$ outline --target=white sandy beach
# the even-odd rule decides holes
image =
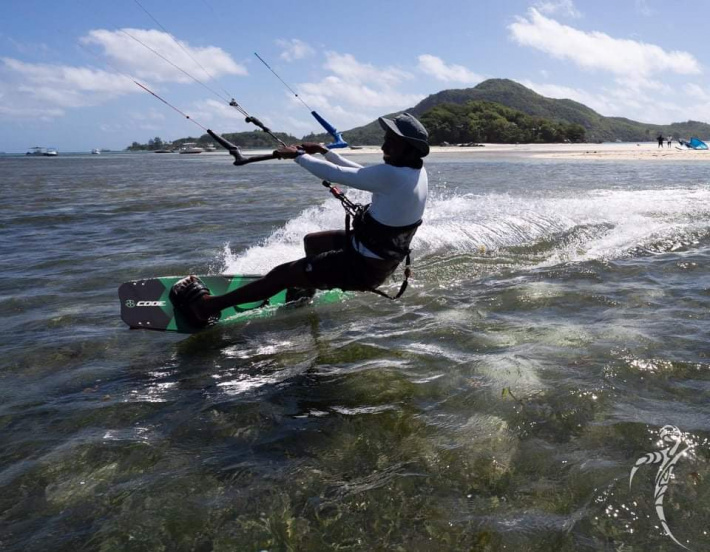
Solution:
[[[631,143],[611,143],[591,144],[587,143],[577,144],[483,144],[483,147],[461,147],[453,146],[447,147],[435,146],[431,148],[431,155],[441,154],[482,155],[498,153],[508,155],[512,154],[535,158],[560,159],[569,159],[632,160],[684,160],[710,161],[710,150],[693,150],[685,148],[677,149],[677,141],[670,147],[659,148],[657,142]],[[347,150],[349,155],[359,152],[364,152],[364,150]],[[378,149],[367,147],[368,153],[374,153]]]
[[[710,150],[693,150],[685,148],[679,149],[677,141],[670,147],[659,148],[656,141],[636,143],[610,143],[592,144],[588,143],[576,144],[483,144],[482,147],[435,146],[431,147],[431,155],[451,155],[472,156],[498,154],[502,156],[511,155],[545,159],[559,159],[639,161],[710,161]],[[357,149],[349,149],[337,150],[348,156],[380,154],[379,146],[364,146]],[[271,153],[267,150],[246,151],[247,155]]]
[[[657,142],[643,142],[641,143],[612,143],[590,144],[537,144],[513,145],[499,145],[493,144],[479,149],[494,148],[502,151],[526,153],[533,157],[556,159],[576,159],[625,160],[653,160],[673,161],[677,160],[710,161],[710,150],[693,150],[684,147],[680,148],[676,142],[670,147],[659,148]]]

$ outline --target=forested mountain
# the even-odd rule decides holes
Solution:
[[[443,103],[426,110],[419,118],[429,132],[429,139],[432,144],[484,142],[491,143],[529,143],[584,142],[586,131],[581,124],[555,120],[539,116],[528,115],[519,110],[507,107],[499,103],[484,101],[469,101],[463,104]]]
[[[665,136],[672,135],[676,138],[687,138],[697,136],[702,139],[710,139],[710,124],[694,121],[661,125],[647,124],[620,117],[605,117],[586,106],[573,100],[547,98],[520,84],[508,79],[490,79],[478,84],[475,88],[445,90],[429,96],[412,108],[404,110],[424,119],[426,113],[432,109],[443,104],[462,105],[472,101],[481,101],[497,103],[519,111],[527,115],[547,119],[552,122],[573,123],[581,125],[585,130],[585,140],[589,142],[608,141],[647,141],[655,139],[659,133]],[[345,139],[352,144],[378,144],[382,138],[382,132],[376,120],[369,124],[343,133]],[[329,140],[326,134],[317,135],[322,140]]]
[[[509,79],[489,79],[472,88],[444,90],[429,96],[415,106],[405,110],[421,118],[431,131],[431,144],[478,141],[498,142],[621,141],[652,141],[660,134],[685,139],[696,136],[704,140],[710,139],[710,125],[696,121],[658,125],[643,123],[620,117],[605,117],[586,106],[573,100],[547,98]],[[352,145],[372,145],[382,143],[383,132],[376,120],[367,125],[346,131],[342,135]],[[261,131],[254,131],[223,135],[241,147],[250,148],[275,148],[273,140]],[[303,141],[331,142],[331,137],[324,133],[307,135],[301,139],[279,133],[288,144]],[[212,142],[207,134],[197,139],[179,139],[174,144],[186,141]],[[155,149],[134,143],[132,149]]]

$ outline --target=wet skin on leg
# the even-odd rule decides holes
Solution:
[[[307,256],[311,256],[333,250],[343,249],[346,244],[346,234],[344,230],[333,230],[329,231],[316,232],[309,234],[304,237],[304,248]]]
[[[263,277],[224,295],[207,295],[188,306],[198,318],[205,319],[216,315],[226,308],[242,304],[263,301],[285,289],[295,287],[306,288],[310,286],[310,282],[307,278],[302,265],[302,260],[282,264],[276,267]]]
[[[308,258],[325,252],[339,250],[345,248],[346,240],[346,232],[343,230],[332,231],[327,231],[317,232],[309,234],[304,237],[304,249]],[[304,288],[292,287],[287,289],[286,302],[307,302],[315,296],[316,288]]]

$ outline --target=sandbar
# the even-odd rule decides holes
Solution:
[[[621,142],[566,144],[496,144],[486,143],[479,146],[432,146],[430,154],[434,157],[440,155],[469,157],[474,156],[498,156],[502,157],[511,156],[544,159],[634,161],[710,161],[710,150],[694,150],[679,146],[675,141],[670,148],[666,145],[662,148],[655,142],[625,143]],[[347,148],[336,151],[346,156],[369,155],[380,155],[381,151],[379,146],[364,146],[354,149]],[[252,150],[244,152],[248,155],[270,153],[272,150]]]

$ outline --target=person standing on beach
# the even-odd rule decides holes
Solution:
[[[662,134],[659,134],[657,138],[659,148],[663,148],[663,146],[664,138]]]
[[[672,143],[673,139],[672,135],[669,135],[667,138],[667,146],[670,150]]]
[[[380,118],[379,123],[386,132],[382,149],[384,163],[365,167],[344,158],[320,144],[304,143],[300,147],[288,146],[275,151],[275,157],[292,160],[318,178],[373,193],[372,201],[353,223],[353,230],[332,230],[307,234],[304,239],[305,257],[276,267],[262,278],[223,295],[214,296],[196,276],[189,276],[174,284],[169,296],[176,308],[196,327],[205,326],[224,309],[232,306],[266,300],[287,288],[287,301],[312,297],[316,289],[327,290],[337,288],[346,291],[375,291],[410,254],[409,246],[422,220],[428,193],[428,177],[422,161],[429,153],[428,134],[423,125],[409,113],[404,113],[393,119]],[[315,158],[315,154],[323,155],[324,159]]]

